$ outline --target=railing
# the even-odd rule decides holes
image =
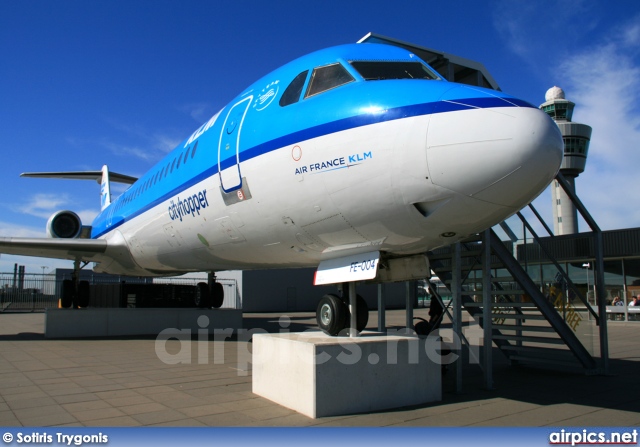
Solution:
[[[50,274],[26,274],[18,276],[12,273],[0,273],[0,311],[5,311],[9,310],[18,311],[41,311],[47,308],[53,308],[58,307],[58,299],[55,294],[55,276]]]
[[[556,311],[590,354],[595,356],[593,340],[597,335],[597,326],[599,322],[599,314],[587,300],[588,285],[584,284],[576,284],[570,273],[572,266],[570,262],[559,262],[553,255],[548,247],[542,243],[533,226],[524,216],[521,212],[517,212],[515,216],[504,222],[501,228],[508,236],[513,245],[511,250],[515,258],[537,288]],[[538,217],[536,210],[532,208],[533,213]],[[544,221],[540,220],[539,224],[544,225]],[[525,301],[529,301],[530,297],[526,297]]]

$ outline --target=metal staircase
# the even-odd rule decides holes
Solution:
[[[543,243],[523,214],[519,212],[507,222],[448,247],[444,247],[427,253],[433,271],[452,293],[453,328],[463,341],[461,310],[465,310],[483,328],[484,348],[480,365],[484,371],[487,387],[492,388],[492,375],[491,346],[495,345],[513,365],[532,365],[559,370],[576,370],[589,374],[608,373],[608,344],[606,324],[606,312],[602,232],[560,172],[556,180],[568,195],[592,231],[579,236],[592,238],[592,250],[586,257],[594,261],[594,285],[597,311],[585,297],[585,289],[575,285],[566,270],[577,263],[561,262],[554,258],[554,236],[535,208],[529,205],[533,215],[549,235]],[[596,359],[593,343],[599,337],[601,358]],[[505,236],[501,239],[498,235],[497,230]]]
[[[488,325],[493,344],[514,364],[529,364],[566,370],[583,370],[588,373],[598,372],[597,363],[578,335],[581,326],[594,324],[598,317],[586,300],[584,306],[577,306],[577,298],[570,302],[565,297],[566,283],[561,274],[556,275],[552,288],[544,293],[512,254],[513,243],[501,241],[492,229],[488,234],[491,257],[489,266],[491,290],[489,321],[485,323],[483,292],[483,274],[482,255],[486,242],[479,237],[469,239],[460,244],[460,276],[462,280],[461,306],[485,329]],[[445,285],[451,285],[453,276],[453,246],[427,253],[432,269]],[[591,315],[591,322],[586,314]]]

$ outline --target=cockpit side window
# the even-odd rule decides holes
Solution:
[[[366,81],[375,80],[404,79],[414,79],[433,80],[440,78],[426,66],[420,62],[402,61],[350,61],[350,63]]]
[[[348,83],[355,81],[352,75],[339,63],[329,65],[315,68],[313,71],[305,97],[307,98]]]
[[[293,80],[285,90],[279,102],[282,107],[298,102],[309,70],[305,70],[294,78]]]

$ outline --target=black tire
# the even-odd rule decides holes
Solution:
[[[347,327],[348,323],[348,309],[342,300],[338,296],[331,294],[327,294],[321,299],[317,307],[316,314],[317,323],[320,329],[329,335],[334,336],[338,335],[341,331]]]
[[[89,281],[80,281],[78,285],[77,298],[76,297],[77,306],[85,308],[89,306],[90,300],[90,285]]]
[[[366,327],[368,323],[369,313],[368,305],[367,304],[363,297],[358,294],[356,297],[356,311],[357,313],[356,328],[358,332],[362,332]],[[347,310],[347,320],[345,324],[346,329],[350,327],[350,321],[349,300],[347,296],[344,296],[343,299],[344,304]]]
[[[211,305],[211,296],[208,284],[203,282],[201,282],[196,285],[196,291],[194,299],[194,305],[199,308],[209,308]]]
[[[75,285],[73,281],[66,279],[68,280],[63,280],[62,284],[61,293],[61,304],[62,308],[69,308],[72,306],[75,296]]]
[[[212,307],[217,309],[221,307],[224,301],[224,288],[222,284],[218,282],[213,283],[213,287],[211,299],[211,303]]]
[[[414,331],[415,331],[417,335],[428,335],[430,331],[430,325],[427,320],[424,319],[419,317],[414,317],[414,320],[419,320],[414,326]]]

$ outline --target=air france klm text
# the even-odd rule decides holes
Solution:
[[[304,174],[306,173],[313,174],[347,168],[357,165],[369,159],[373,159],[372,151],[357,154],[335,158],[316,163],[314,163],[296,168],[295,175]]]

